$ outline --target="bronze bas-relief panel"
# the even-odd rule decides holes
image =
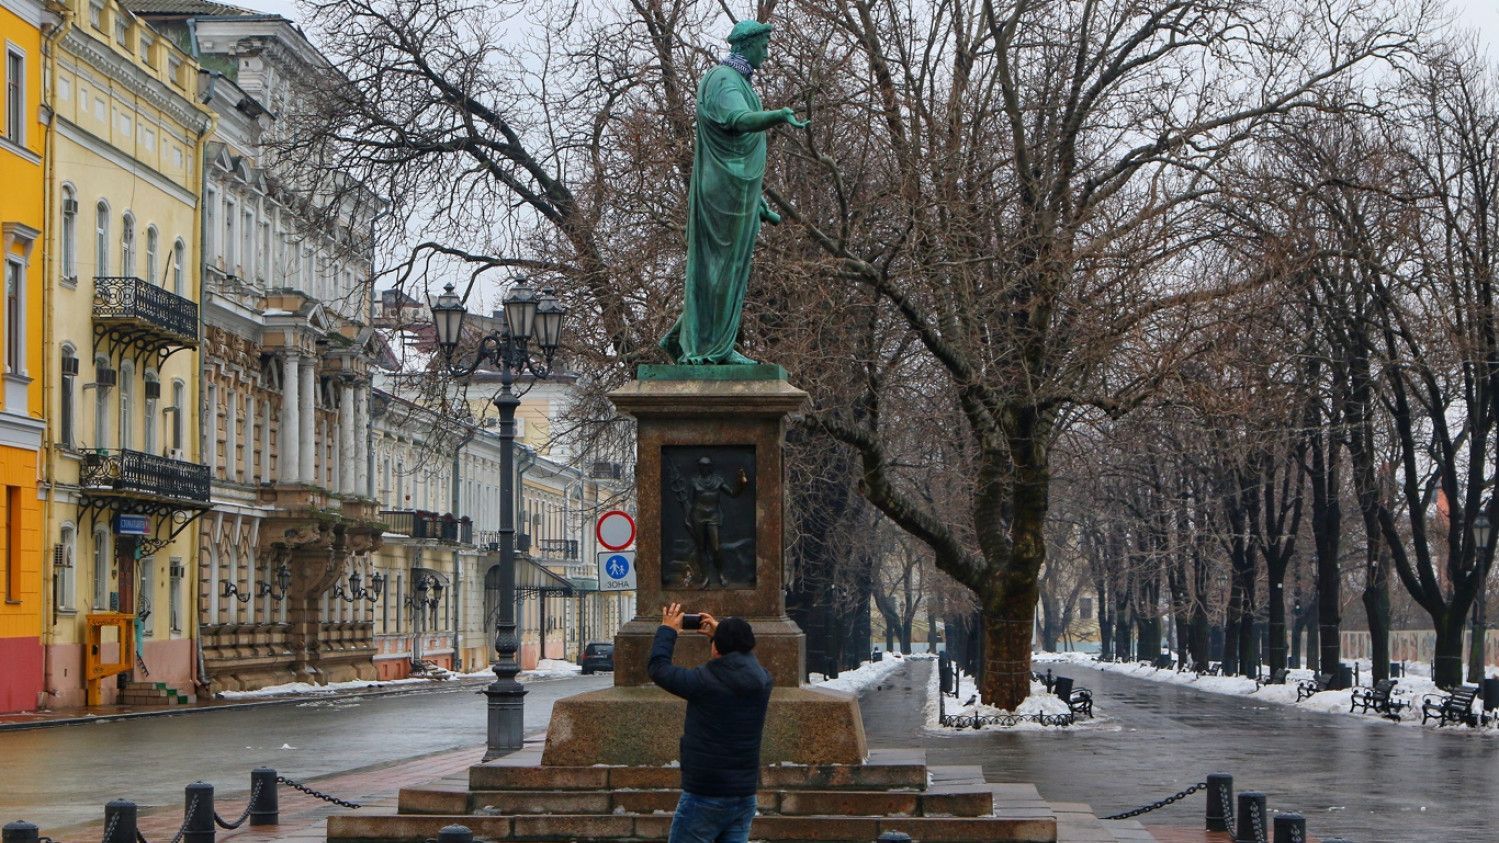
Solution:
[[[660,535],[661,585],[671,589],[754,589],[757,582],[757,560],[756,451],[754,445],[726,446],[666,445],[660,449]]]

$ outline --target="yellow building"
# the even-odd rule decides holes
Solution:
[[[195,687],[196,519],[209,502],[209,474],[199,457],[198,425],[201,154],[213,119],[194,99],[199,72],[193,59],[114,0],[61,0],[61,24],[48,38],[46,104],[55,116],[47,153],[49,261],[44,306],[47,431],[43,470],[51,570],[44,653],[47,705],[166,702],[190,697]]]
[[[4,350],[0,389],[0,712],[34,709],[37,704],[42,675],[42,517],[37,493],[38,459],[43,430],[40,369],[43,361],[41,332],[35,329],[42,311],[44,155],[47,129],[41,121],[42,25],[47,16],[41,3],[34,0],[0,0],[0,80],[4,93],[4,112],[0,116],[0,227],[3,231],[3,311],[0,315],[0,350]]]

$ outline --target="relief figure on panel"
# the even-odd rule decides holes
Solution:
[[[666,558],[663,568],[663,585],[674,588],[731,588],[754,587],[755,574],[753,494],[747,495],[753,463],[752,448],[678,448],[663,448],[663,520],[663,546]]]

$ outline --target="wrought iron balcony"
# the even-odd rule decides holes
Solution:
[[[85,452],[79,484],[91,496],[110,495],[177,504],[186,507],[207,507],[210,500],[210,472],[206,466],[128,449],[116,450],[99,450]]]
[[[94,307],[93,315],[97,333],[139,349],[159,351],[171,348],[197,347],[199,313],[197,303],[134,276],[100,276],[95,278]]]
[[[450,513],[444,514],[422,510],[384,510],[380,512],[381,519],[387,526],[387,532],[419,539],[429,539],[458,544],[473,544],[472,520],[467,517],[457,518]]]
[[[542,555],[576,562],[579,558],[579,541],[571,539],[541,539],[539,543],[539,550]]]

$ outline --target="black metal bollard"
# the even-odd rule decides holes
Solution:
[[[113,829],[108,836],[103,838],[103,843],[135,843],[137,835],[138,821],[138,806],[132,800],[116,799],[105,804],[105,830]]]
[[[1273,843],[1306,843],[1306,825],[1304,817],[1300,813],[1289,812],[1275,816],[1273,824]]]
[[[1235,843],[1268,843],[1266,837],[1267,829],[1267,799],[1264,793],[1256,791],[1245,791],[1238,794],[1236,821],[1237,827],[1234,838]]]
[[[182,839],[183,843],[214,843],[216,832],[214,819],[215,811],[213,785],[199,781],[185,786],[185,814]]]
[[[459,824],[452,824],[439,829],[436,839],[437,843],[472,843],[474,836],[473,832],[467,827]]]
[[[1483,706],[1486,711],[1494,711],[1499,710],[1499,678],[1485,678],[1481,684],[1482,694]]]
[[[1207,831],[1229,832],[1229,818],[1233,804],[1233,777],[1225,773],[1214,773],[1207,776],[1207,789],[1205,827]]]
[[[279,825],[279,803],[277,773],[273,768],[256,768],[251,771],[251,790],[252,798],[250,806],[249,822],[250,826]]]
[[[876,843],[912,843],[912,838],[906,833],[892,830],[882,833],[877,839]]]
[[[0,837],[3,837],[3,843],[39,843],[39,827],[32,823],[24,821],[14,821],[4,825],[0,832]]]

